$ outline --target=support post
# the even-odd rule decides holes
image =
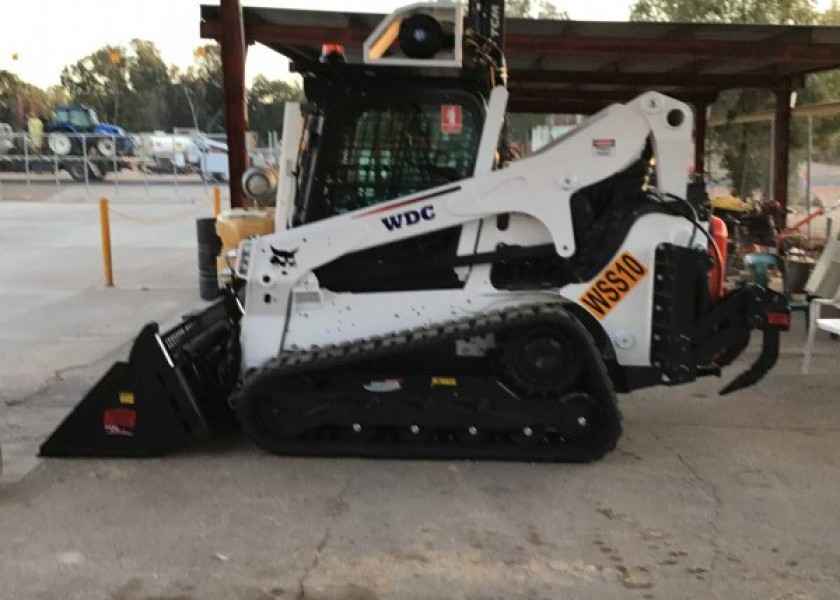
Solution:
[[[699,102],[694,104],[695,110],[695,127],[694,132],[695,142],[694,171],[696,175],[701,176],[705,175],[706,169],[705,159],[706,151],[707,119],[707,111],[709,104]]]
[[[806,215],[811,216],[811,200],[812,188],[811,184],[812,178],[812,165],[813,143],[813,118],[809,115],[807,118],[808,131],[807,150],[806,175],[805,201],[806,211]],[[808,239],[811,240],[811,222],[808,220],[806,234]]]
[[[245,136],[247,128],[247,107],[245,99],[245,59],[246,49],[242,11],[240,0],[221,0],[220,16],[221,26],[221,50],[228,149],[230,200],[232,208],[242,208],[244,196],[241,182],[242,176],[248,166],[248,159]]]
[[[773,134],[773,200],[777,201],[781,207],[780,214],[776,216],[777,228],[781,231],[785,226],[788,195],[789,152],[790,140],[791,106],[790,107],[792,87],[788,85],[775,91],[775,110]]]
[[[101,240],[103,265],[106,287],[114,287],[112,259],[111,239],[110,232],[110,224],[109,201],[105,197],[99,199],[101,235]]]
[[[214,216],[218,217],[221,211],[221,189],[218,187],[214,187],[213,190]]]

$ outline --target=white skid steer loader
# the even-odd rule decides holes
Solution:
[[[287,145],[273,234],[242,240],[235,263],[235,283],[222,300],[162,335],[152,323],[141,332],[128,363],[117,363],[41,449],[44,455],[156,455],[206,435],[234,415],[245,433],[262,449],[279,454],[478,458],[580,462],[597,459],[614,448],[622,430],[615,394],[654,385],[677,385],[719,372],[744,350],[753,328],[763,332],[762,352],[754,365],[723,389],[725,393],[756,383],[777,361],[779,333],[789,324],[789,309],[782,295],[751,284],[723,294],[724,260],[716,243],[702,184],[689,184],[693,121],[689,106],[654,91],[609,107],[533,155],[509,163],[504,142],[506,91],[498,3],[488,2],[477,15],[443,4],[413,5],[389,15],[364,44],[364,62],[352,65],[336,55],[296,66],[304,77],[307,105],[287,111],[285,131],[300,131]]]

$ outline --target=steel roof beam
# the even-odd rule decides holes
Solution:
[[[648,88],[628,88],[608,90],[592,90],[569,88],[524,87],[519,83],[510,83],[510,89],[512,95],[523,100],[538,100],[548,97],[554,96],[567,101],[584,102],[598,101],[603,100],[609,102],[625,102],[648,91]],[[712,103],[716,98],[718,92],[678,90],[667,94],[688,103]]]
[[[522,70],[510,69],[511,79],[521,82],[584,84],[647,85],[682,86],[717,90],[735,87],[759,87],[764,88],[782,86],[789,78],[768,75],[754,74],[716,74],[669,72],[656,73],[646,72],[641,73],[631,72],[602,72],[528,69]]]
[[[568,57],[629,58],[691,60],[759,60],[777,63],[823,63],[827,66],[840,66],[840,46],[835,44],[813,43],[809,44],[778,42],[770,44],[751,42],[687,39],[655,39],[609,36],[563,37],[514,34],[507,34],[507,53],[512,56],[520,52],[531,54],[536,53]]]

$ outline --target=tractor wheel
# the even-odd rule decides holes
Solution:
[[[68,172],[75,182],[85,182],[85,177],[86,165],[85,161],[80,159],[72,162],[67,168]],[[88,169],[88,175],[90,175],[90,171]],[[89,179],[93,179],[90,176]]]
[[[58,132],[52,132],[48,134],[47,144],[52,153],[59,156],[67,156],[73,154],[77,154],[76,150],[77,144],[73,137],[72,133],[60,131]]]
[[[102,168],[102,163],[98,163],[97,161],[88,161],[88,176],[89,180],[99,181],[103,179],[105,175],[105,172]]]
[[[101,155],[107,157],[113,157],[116,153],[116,143],[114,138],[108,137],[102,137],[96,141],[96,148]]]

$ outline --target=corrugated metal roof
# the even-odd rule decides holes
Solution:
[[[720,90],[738,87],[778,88],[802,84],[802,78],[809,73],[840,68],[840,27],[730,24],[614,22],[508,19],[506,25],[505,51],[510,71],[511,109],[556,112],[566,109],[592,112],[611,102],[629,98],[645,89],[657,89],[691,102],[704,103],[712,100]],[[243,11],[247,40],[264,44],[297,61],[317,59],[322,42],[344,43],[349,60],[360,60],[362,42],[385,15],[368,13],[314,11],[245,7]],[[203,37],[219,36],[219,6],[201,6]]]

